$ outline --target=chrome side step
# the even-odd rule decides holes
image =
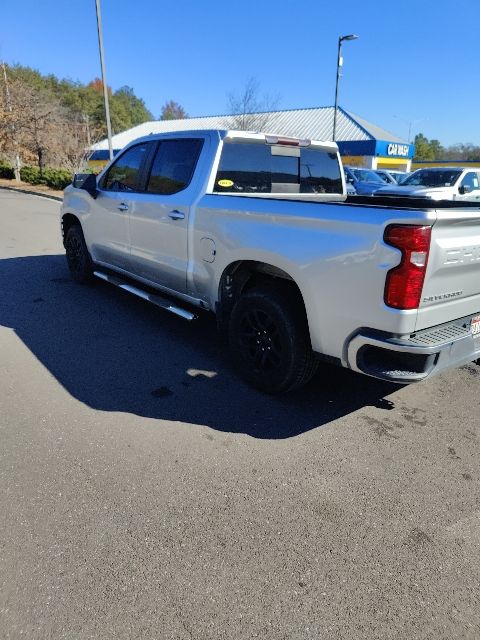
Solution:
[[[198,316],[186,310],[172,304],[170,300],[159,295],[147,292],[122,280],[116,276],[99,271],[94,271],[94,275],[98,278],[108,282],[159,307],[185,319],[189,321],[195,320]]]

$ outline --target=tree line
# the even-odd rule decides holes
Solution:
[[[415,154],[414,161],[458,160],[461,161],[480,161],[480,146],[476,146],[470,143],[460,143],[446,147],[441,144],[439,140],[435,139],[429,139],[420,133],[415,136],[414,144],[415,146]]]
[[[46,167],[61,168],[74,172],[81,166],[86,153],[92,144],[106,137],[107,133],[104,108],[102,81],[98,77],[86,84],[68,79],[59,79],[52,74],[45,75],[27,66],[2,64],[0,70],[0,158],[14,165],[15,157],[19,156],[22,165],[36,165],[41,175]],[[229,127],[244,129],[261,129],[267,127],[268,112],[276,109],[279,97],[261,96],[258,81],[254,78],[249,78],[241,92],[228,94],[228,112],[234,116],[229,122]],[[114,134],[155,119],[141,98],[137,97],[131,87],[123,86],[114,92],[108,87],[112,129]],[[438,160],[480,160],[480,147],[469,143],[445,147],[436,139],[429,140],[421,132],[415,136],[415,160],[433,161]],[[188,118],[188,114],[179,103],[169,99],[163,106],[159,118],[164,120]]]
[[[87,150],[96,142],[106,137],[107,133],[104,106],[102,81],[97,78],[86,84],[67,79],[59,79],[53,75],[45,75],[27,66],[2,64],[0,70],[0,157],[13,164],[18,153],[23,165],[35,164],[41,172],[47,167],[63,168],[73,171],[79,168]],[[118,133],[142,123],[155,119],[141,98],[137,97],[131,87],[123,86],[114,92],[108,88],[112,133]],[[170,100],[163,107],[160,119],[169,119],[188,116],[179,104]]]

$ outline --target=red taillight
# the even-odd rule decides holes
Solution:
[[[392,225],[386,228],[384,235],[385,242],[401,250],[402,256],[400,264],[388,272],[386,282],[384,300],[387,305],[399,309],[413,309],[418,308],[424,281],[430,246],[431,226],[397,225]]]

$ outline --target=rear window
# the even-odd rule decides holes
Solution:
[[[220,193],[290,193],[315,194],[342,193],[341,173],[336,153],[318,149],[267,145],[263,143],[225,142],[223,148],[213,191]]]

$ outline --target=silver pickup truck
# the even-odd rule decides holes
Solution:
[[[336,144],[241,132],[212,130],[153,135],[132,142],[97,176],[79,175],[66,190],[61,211],[61,224],[69,269],[76,282],[85,283],[99,277],[190,321],[203,309],[215,313],[238,371],[254,386],[269,393],[287,392],[308,382],[322,359],[374,377],[401,383],[417,382],[447,368],[480,358],[480,208],[464,203],[352,196],[345,201],[345,179]]]

